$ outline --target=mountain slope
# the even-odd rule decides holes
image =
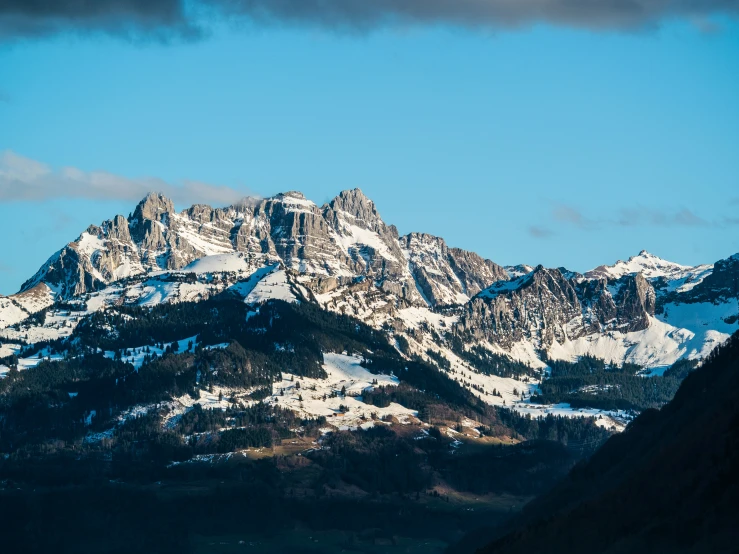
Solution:
[[[602,387],[608,387],[613,401],[608,405],[648,407],[621,390],[633,382],[612,382],[613,371],[577,385],[588,388],[589,403],[573,409],[568,395],[542,405],[539,387],[554,361],[575,363],[584,356],[596,357],[615,367],[636,363],[629,371],[658,377],[679,360],[700,360],[739,328],[738,290],[739,256],[692,268],[669,262],[647,253],[581,274],[561,268],[518,266],[505,268],[472,252],[449,247],[442,238],[416,232],[400,237],[395,227],[384,223],[374,203],[358,189],[345,191],[321,207],[294,191],[263,199],[249,199],[222,209],[199,204],[177,213],[171,200],[158,194],[148,194],[127,218],[119,215],[87,230],[55,254],[23,285],[21,293],[0,300],[0,375],[5,375],[16,362],[21,369],[38,364],[37,352],[44,348],[58,348],[57,356],[64,356],[64,341],[84,318],[100,310],[207,300],[224,293],[256,310],[261,302],[272,299],[313,303],[323,309],[354,317],[389,335],[403,355],[437,365],[488,404],[505,405],[526,414],[602,415],[601,425],[621,427],[631,415],[619,411],[602,411]],[[671,396],[675,386],[663,387],[659,379],[643,385],[660,389],[657,399]],[[582,391],[573,386],[572,394],[582,400]]]
[[[739,256],[731,257],[716,263],[690,267],[663,260],[645,251],[625,262],[599,267],[582,275],[566,270],[524,266],[504,268],[473,253],[447,246],[442,238],[420,233],[399,237],[396,228],[383,222],[374,203],[358,189],[343,192],[321,208],[296,191],[265,199],[250,199],[222,209],[198,204],[177,214],[170,199],[151,193],[138,204],[128,219],[120,215],[88,230],[51,257],[22,288],[23,293],[43,283],[62,301],[99,291],[133,278],[186,269],[187,265],[203,257],[242,253],[252,271],[277,263],[301,276],[298,281],[319,304],[383,324],[400,319],[404,325],[414,325],[401,314],[408,307],[444,309],[455,317],[454,329],[467,344],[482,342],[525,363],[536,365],[538,361],[524,351],[543,350],[551,358],[572,359],[587,353],[617,363],[630,362],[662,369],[684,357],[701,358],[738,328],[736,300],[739,296]],[[18,323],[27,315],[5,300],[3,307],[5,324]]]
[[[22,287],[22,292],[44,282],[62,299],[98,290],[115,281],[152,271],[180,269],[195,260],[205,256],[234,252],[277,257],[286,267],[300,272],[324,277],[323,287],[346,283],[361,276],[371,277],[383,289],[412,304],[460,303],[496,280],[508,277],[502,268],[472,253],[447,247],[443,240],[428,235],[399,237],[396,228],[383,222],[374,204],[358,189],[343,192],[325,206],[319,207],[296,191],[261,200],[249,199],[238,205],[215,209],[199,204],[177,214],[170,199],[152,193],[141,201],[127,219],[120,215],[97,226],[91,226],[79,238],[56,253]],[[438,251],[427,257],[424,243],[434,242]],[[444,268],[441,272],[432,258],[437,258]]]
[[[54,302],[55,298],[51,289],[43,283],[41,283],[10,296],[0,296],[0,329],[4,328],[22,321],[31,315],[51,306]]]
[[[548,494],[532,503],[526,510],[526,527],[492,544],[480,552],[506,554],[540,551],[577,553],[700,552],[734,552],[739,534],[736,515],[739,487],[736,474],[739,469],[739,335],[735,334],[726,344],[713,352],[703,366],[687,377],[672,401],[659,411],[651,410],[638,417],[622,434],[613,437],[585,464],[576,468],[567,479]]]

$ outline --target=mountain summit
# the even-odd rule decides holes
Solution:
[[[642,249],[638,255],[630,257],[626,262],[620,260],[610,266],[606,265],[598,266],[584,275],[591,277],[619,278],[629,274],[641,273],[648,278],[662,277],[673,280],[691,276],[698,277],[710,269],[712,265],[704,265],[692,267],[679,264],[665,260]]]
[[[428,349],[422,336],[451,332],[465,348],[486,348],[535,367],[544,367],[548,358],[571,360],[588,353],[618,365],[626,361],[653,368],[663,368],[682,358],[701,358],[737,328],[736,283],[739,267],[734,256],[715,263],[690,267],[670,262],[643,250],[636,256],[580,274],[560,268],[520,266],[505,268],[477,254],[448,246],[443,238],[419,232],[399,237],[396,227],[384,222],[374,202],[359,189],[344,190],[322,207],[295,190],[218,209],[200,203],[177,213],[170,198],[150,192],[127,218],[121,215],[91,227],[56,253],[21,287],[21,293],[2,300],[0,320],[9,326],[56,302],[78,300],[96,305],[168,302],[208,298],[228,285],[252,298],[259,297],[251,285],[240,283],[246,271],[265,276],[268,268],[279,268],[287,290],[278,297],[299,297],[328,309],[407,332],[420,332],[416,340],[421,353]],[[203,273],[206,268],[221,275],[236,268],[236,276],[210,280],[207,287],[188,285],[160,287],[159,282],[180,280],[185,272]]]
[[[424,235],[399,236],[395,227],[384,223],[374,203],[359,188],[342,192],[328,204],[319,207],[299,192],[292,191],[269,198],[222,208],[196,205],[177,214],[171,200],[160,194],[150,193],[136,207],[128,220],[121,215],[86,230],[82,235],[53,255],[20,290],[26,291],[40,284],[47,285],[56,297],[64,299],[98,290],[113,282],[149,272],[179,269],[204,256],[234,252],[276,257],[288,268],[325,277],[325,283],[344,283],[359,277],[369,277],[397,294],[410,304],[429,305],[463,302],[493,281],[508,277],[504,270],[492,262],[460,249],[449,249],[441,238]],[[435,269],[429,272],[420,260],[433,258]]]

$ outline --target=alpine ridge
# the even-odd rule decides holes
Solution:
[[[71,334],[79,318],[110,306],[151,306],[163,303],[204,300],[219,294],[229,294],[253,306],[270,298],[313,303],[323,309],[355,317],[376,328],[397,334],[405,356],[439,356],[455,367],[469,365],[477,372],[492,363],[495,374],[502,358],[529,368],[529,386],[521,385],[500,375],[476,375],[465,384],[492,404],[506,403],[531,414],[529,401],[551,360],[574,361],[587,354],[611,364],[638,364],[646,375],[659,375],[679,360],[700,360],[737,329],[739,254],[714,263],[690,267],[666,261],[644,251],[633,257],[580,274],[566,269],[523,265],[503,267],[472,252],[448,246],[443,238],[415,232],[400,237],[395,226],[384,223],[373,201],[357,189],[344,191],[321,207],[294,190],[268,198],[248,198],[232,206],[217,208],[199,204],[177,213],[172,201],[157,192],[146,195],[127,218],[120,214],[87,230],[56,253],[22,286],[19,294],[0,298],[0,338],[8,343],[1,351],[6,355],[15,348],[11,341],[53,340]],[[76,310],[38,324],[31,315],[63,305],[74,306]],[[498,396],[479,392],[486,387],[507,393]]]
[[[508,278],[503,268],[470,252],[448,247],[442,238],[414,233],[400,238],[396,228],[383,222],[374,204],[358,189],[342,192],[327,205],[319,207],[298,192],[287,192],[264,200],[248,199],[238,205],[215,209],[200,204],[176,214],[172,201],[154,192],[142,200],[127,219],[120,215],[97,226],[91,226],[76,240],[54,254],[34,276],[23,284],[21,292],[43,283],[58,297],[64,299],[98,290],[118,280],[155,271],[177,270],[204,256],[234,252],[278,258],[285,267],[307,274],[323,277],[324,288],[365,276],[412,305],[461,304],[495,280]]]

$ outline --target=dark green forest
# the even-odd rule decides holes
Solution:
[[[68,340],[45,345],[65,354],[63,361],[43,361],[24,371],[11,370],[0,385],[0,504],[18,509],[0,514],[8,523],[24,516],[48,524],[49,534],[39,537],[32,526],[13,527],[8,540],[22,551],[36,551],[62,540],[92,553],[103,542],[118,552],[146,546],[156,551],[192,551],[195,533],[181,527],[182,518],[196,518],[198,535],[239,531],[279,533],[296,525],[325,526],[305,503],[335,514],[335,524],[351,529],[361,526],[343,511],[349,506],[373,526],[385,525],[404,533],[425,532],[449,544],[481,522],[480,515],[462,506],[476,495],[525,500],[548,489],[612,435],[589,418],[534,418],[486,404],[455,380],[444,359],[430,351],[429,359],[402,356],[393,346],[393,330],[376,330],[350,317],[327,312],[307,303],[267,302],[247,316],[248,307],[225,294],[200,303],[163,304],[150,308],[118,307],[87,316]],[[367,430],[322,432],[326,420],[300,418],[293,412],[262,402],[285,371],[303,377],[324,377],[323,351],[358,354],[370,372],[398,375],[400,385],[364,391],[362,402],[379,408],[395,402],[414,410],[425,427],[377,423]],[[551,362],[552,374],[544,383],[539,401],[549,398],[575,403],[570,391],[590,385],[646,383],[636,367],[612,368],[597,359],[583,359],[576,363]],[[464,359],[484,372],[524,379],[537,373],[524,364],[475,348]],[[249,395],[230,400],[227,410],[209,410],[196,402],[201,392],[217,386],[250,390]],[[630,408],[668,399],[669,390],[661,384],[657,390],[611,397],[589,395],[599,401],[628,402]],[[451,439],[445,429],[462,430],[462,420],[476,422],[475,441]],[[137,344],[161,347],[161,356],[143,346],[143,364],[137,369],[125,361]],[[194,408],[173,418],[168,401],[190,394]],[[693,368],[689,363],[668,370],[658,383],[677,383]],[[454,513],[449,533],[430,526],[448,517]],[[185,337],[198,337],[182,348],[163,346]],[[52,507],[63,503],[77,508],[53,516]],[[488,520],[509,517],[509,507],[488,515]],[[255,458],[237,453],[247,448],[263,453]],[[175,534],[151,531],[154,525],[179,531]],[[238,501],[246,496],[259,499],[255,505]],[[218,349],[203,348],[203,344],[228,344]],[[111,497],[120,498],[114,507],[105,507]]]
[[[673,397],[683,380],[697,365],[697,361],[684,359],[677,362],[662,374],[648,377],[639,374],[645,370],[638,365],[626,364],[619,366],[610,365],[600,359],[590,356],[582,356],[575,363],[558,360],[547,360],[547,364],[551,369],[551,374],[540,384],[540,392],[531,398],[532,402],[546,404],[565,402],[576,408],[594,408],[604,410],[625,410],[640,411],[650,408],[659,408]]]

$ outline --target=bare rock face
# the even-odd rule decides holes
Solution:
[[[386,229],[385,225],[376,209],[374,202],[367,198],[360,189],[356,189],[343,191],[336,197],[332,201],[329,205],[335,214],[340,214],[349,220],[351,224],[356,225],[361,228],[370,230],[379,233],[383,233]]]
[[[717,298],[736,297],[735,284],[739,277],[739,256],[718,262],[711,274],[711,266],[685,267],[665,261],[646,253],[583,275],[563,269],[523,266],[504,268],[472,252],[449,247],[442,238],[415,232],[399,238],[396,228],[383,222],[375,204],[358,189],[343,191],[329,203],[319,207],[298,192],[288,192],[264,199],[249,199],[221,209],[199,204],[177,213],[171,200],[159,194],[146,195],[127,219],[119,215],[97,227],[92,225],[76,240],[59,251],[22,287],[25,291],[43,282],[61,299],[100,289],[115,281],[154,270],[178,269],[203,256],[239,252],[254,260],[277,258],[287,270],[307,277],[300,282],[315,295],[334,294],[323,301],[363,314],[401,309],[408,306],[443,308],[459,317],[451,330],[467,340],[486,340],[506,348],[523,339],[540,348],[598,333],[639,331],[648,327],[661,302],[674,301],[676,288],[663,280],[677,278],[690,282],[692,288],[676,297],[681,301],[712,301]]]
[[[75,253],[63,252],[65,271],[58,270],[58,261],[42,268],[24,287],[45,281],[67,296],[150,270],[178,269],[203,256],[232,252],[244,252],[254,256],[277,256],[287,268],[303,273],[332,278],[341,283],[360,277],[368,277],[379,288],[408,302],[422,302],[398,241],[397,229],[383,222],[374,204],[358,189],[343,192],[329,204],[319,207],[298,192],[288,192],[266,199],[248,199],[236,205],[223,208],[195,205],[177,214],[171,200],[159,194],[149,194],[136,207],[127,220],[120,215],[87,231],[69,246]],[[74,245],[85,244],[81,250]],[[323,289],[329,281],[318,286]]]
[[[668,294],[662,299],[662,303],[671,302],[688,302],[693,303],[702,302],[717,303],[731,301],[739,298],[739,253],[724,259],[720,260],[715,263],[710,274],[689,290],[684,292],[676,291]]]
[[[131,237],[127,220],[121,215],[117,215],[114,219],[105,223],[102,230],[103,234],[113,241],[126,244],[131,242]]]
[[[582,313],[582,307],[573,284],[565,278],[558,269],[548,269],[538,266],[532,273],[519,279],[514,289],[502,288],[496,290],[494,286],[471,301],[467,306],[457,325],[457,330],[477,340],[485,339],[508,347],[515,342],[525,339],[531,339],[544,345],[551,344],[553,340],[563,341],[573,333],[568,324]]]
[[[505,280],[509,278],[508,274],[504,268],[488,259],[484,259],[475,253],[457,248],[449,248],[450,260],[450,264],[455,274],[460,280],[464,288],[465,294],[471,297],[473,296],[496,281]]]
[[[463,304],[476,294],[496,281],[508,279],[508,274],[502,267],[473,253],[456,248],[448,248],[444,239],[423,233],[412,233],[399,239],[401,247],[409,262],[409,268],[420,290],[430,305]]]
[[[625,277],[616,298],[617,310],[617,315],[621,329],[628,331],[638,331],[647,328],[649,324],[648,316],[653,316],[655,312],[656,295],[654,289],[640,272],[635,275]]]
[[[331,239],[330,233],[331,229],[320,208],[306,199],[301,193],[289,192],[264,201],[257,206],[254,212],[254,218],[257,223],[255,231],[260,244],[262,253],[273,253],[280,257],[288,267],[298,270],[310,268],[315,272],[321,272],[321,268],[330,267],[333,262],[341,262],[341,253]]]
[[[98,251],[91,256],[91,261],[96,267],[106,282],[111,282],[127,275],[120,275],[121,268],[125,268],[133,261],[136,266],[136,273],[143,271],[138,256],[138,249],[131,237],[128,222],[122,215],[118,215],[112,220],[106,221],[96,236],[100,239],[106,241],[106,248]]]
[[[643,330],[649,326],[649,316],[654,314],[656,298],[654,288],[641,274],[627,275],[611,284],[617,290],[616,299],[612,296],[607,279],[598,278],[587,280],[576,274],[565,274],[559,269],[547,269],[539,266],[532,272],[514,280],[494,285],[476,297],[465,306],[455,330],[465,336],[475,340],[487,340],[507,348],[517,341],[527,340],[542,348],[546,348],[556,341],[560,343],[595,333],[611,330],[626,332]]]
[[[137,206],[129,219],[129,231],[133,241],[137,244],[140,254],[140,263],[145,267],[158,269],[168,267],[166,263],[160,265],[160,257],[164,257],[167,251],[168,243],[165,232],[172,216],[175,212],[172,201],[160,194],[150,192]]]
[[[406,262],[399,246],[397,228],[386,225],[382,220],[373,202],[364,195],[360,189],[342,192],[324,208],[324,215],[335,234],[335,240],[342,250],[346,250],[347,262],[352,272],[369,276],[381,282],[381,286],[390,292],[408,298],[415,298],[417,294],[415,288],[410,285]]]
[[[603,278],[597,278],[583,281],[577,283],[576,289],[578,296],[584,308],[583,323],[586,327],[588,334],[600,332],[614,324],[618,316],[618,309],[609,289],[607,279]]]
[[[132,216],[131,221],[135,229],[136,224],[147,220],[161,222],[166,224],[170,215],[175,213],[173,202],[169,199],[158,193],[149,193],[137,206]]]
[[[21,292],[27,291],[42,283],[50,284],[50,288],[56,292],[59,297],[67,298],[102,288],[105,284],[97,275],[95,269],[88,258],[81,256],[76,247],[76,243],[71,243],[52,256],[36,274],[22,285]]]

